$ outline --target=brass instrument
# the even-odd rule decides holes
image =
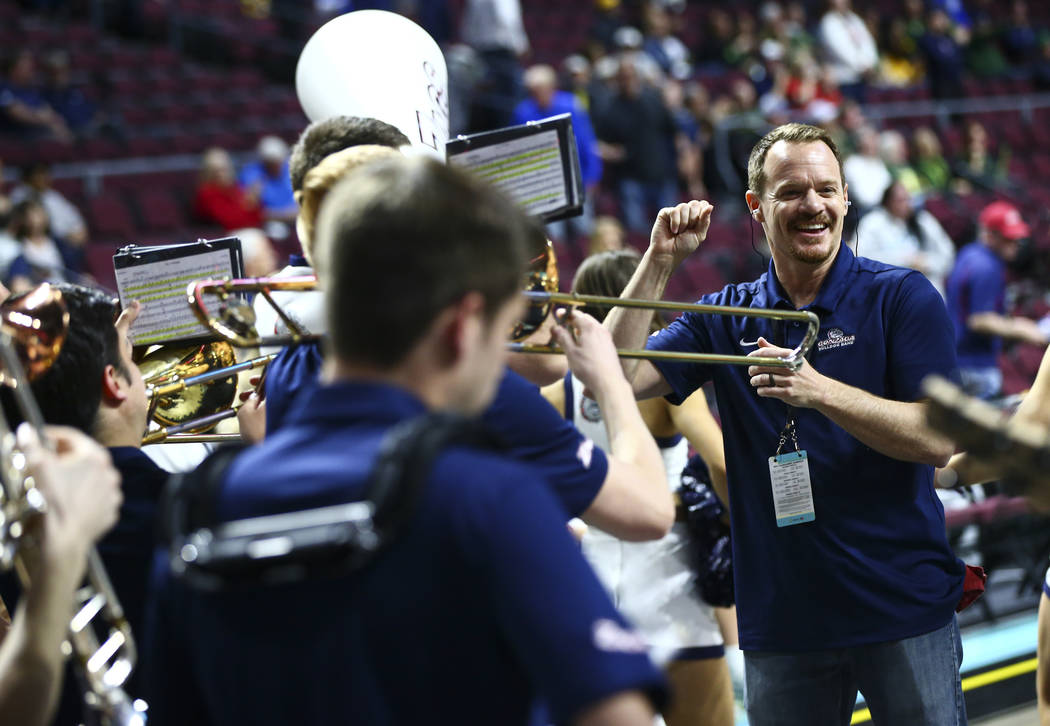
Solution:
[[[316,277],[306,277],[205,280],[191,283],[188,288],[189,303],[202,323],[235,346],[248,347],[262,345],[280,346],[316,340],[322,336],[303,333],[273,301],[270,292],[280,290],[306,291],[316,289]],[[749,356],[646,350],[617,350],[620,357],[653,360],[669,360],[738,365],[757,365],[797,370],[801,367],[805,356],[816,341],[820,320],[813,312],[724,306],[583,295],[529,289],[523,293],[533,308],[542,310],[546,316],[554,305],[580,306],[585,305],[601,305],[763,318],[804,322],[807,326],[803,341],[785,358],[764,358],[759,361]],[[249,292],[259,292],[274,306],[280,316],[289,323],[290,335],[260,337],[253,328],[241,326],[251,308],[239,295]],[[511,352],[546,354],[564,353],[559,347],[511,342],[507,345]],[[220,301],[219,311],[212,311],[204,301],[204,295],[216,295]],[[526,336],[539,327],[537,323],[517,332]],[[549,285],[530,277],[530,287]]]
[[[76,611],[70,622],[67,654],[74,654],[76,668],[84,690],[85,703],[96,712],[100,721],[108,726],[131,726],[145,723],[146,704],[140,700],[133,702],[122,687],[134,668],[136,651],[129,625],[97,551],[93,548],[89,552],[85,584],[76,592]],[[58,355],[68,327],[68,315],[60,291],[45,284],[0,310],[0,362],[3,383],[9,387],[23,418],[35,428],[41,441],[47,444],[42,414],[30,390],[29,382],[45,372]],[[25,469],[25,459],[17,447],[14,434],[4,416],[0,416],[0,567],[15,567],[24,585],[28,585],[27,574],[19,559],[19,550],[26,542],[26,532],[33,519],[45,513],[47,504]],[[101,644],[96,629],[103,625],[108,632]]]
[[[788,356],[781,358],[770,357],[758,359],[749,356],[708,353],[691,353],[666,351],[617,349],[618,357],[633,359],[681,361],[734,365],[758,365],[798,370],[802,365],[806,355],[815,343],[819,332],[820,319],[813,312],[773,309],[749,308],[693,303],[670,302],[552,292],[537,292],[525,291],[524,295],[531,301],[543,304],[577,307],[588,305],[676,311],[747,317],[758,317],[779,320],[804,322],[808,326],[802,341]],[[538,345],[512,342],[507,345],[512,353],[560,354],[564,351],[554,345]]]
[[[174,354],[182,358],[178,364],[167,366],[147,379],[147,393],[149,397],[149,419],[162,424],[162,428],[147,434],[141,444],[188,442],[185,437],[178,439],[173,436],[185,432],[204,434],[220,421],[234,416],[237,391],[237,375],[243,371],[266,367],[277,355],[269,354],[233,364],[233,348],[224,340],[190,349],[182,349]]]
[[[314,275],[276,278],[253,278],[217,280],[203,280],[189,283],[187,290],[188,303],[200,322],[214,332],[222,339],[238,347],[284,346],[297,343],[317,340],[320,336],[309,334],[284,311],[271,296],[273,291],[312,291],[317,289],[317,280]],[[273,309],[290,332],[286,335],[270,336],[260,336],[255,327],[255,312],[243,295],[250,292],[260,294]],[[211,311],[205,300],[205,295],[217,296],[219,306],[217,311]]]

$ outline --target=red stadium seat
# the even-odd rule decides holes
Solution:
[[[137,227],[133,218],[123,197],[119,192],[111,191],[104,191],[88,200],[89,227],[93,240],[124,243],[133,241],[136,236]]]

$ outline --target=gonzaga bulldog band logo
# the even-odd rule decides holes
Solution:
[[[846,335],[840,328],[832,328],[827,331],[827,337],[817,343],[818,352],[852,345],[855,341],[856,335]]]

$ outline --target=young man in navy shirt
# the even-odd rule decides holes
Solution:
[[[505,442],[511,455],[541,469],[564,509],[566,519],[578,517],[622,539],[633,541],[660,539],[669,531],[674,519],[674,506],[667,490],[662,468],[650,465],[659,456],[649,433],[629,426],[622,413],[633,409],[634,403],[619,387],[619,377],[595,382],[603,395],[622,400],[608,406],[607,423],[615,432],[609,457],[548,405],[535,384],[559,380],[566,372],[562,356],[513,355],[492,403],[483,414],[485,424]],[[337,178],[320,165],[332,165],[334,153],[364,144],[394,146],[399,132],[381,121],[351,117],[338,117],[311,124],[303,133],[292,152],[291,175],[300,200],[328,192],[326,185],[305,181],[319,167],[322,179],[332,180]],[[267,377],[266,432],[278,431],[291,407],[315,384],[323,361],[319,344],[310,344],[286,348],[271,365]],[[299,228],[306,251],[316,220],[300,220]],[[292,312],[309,320],[311,316],[302,308],[320,305],[321,294],[307,293],[314,300]],[[321,202],[309,202],[301,213],[318,208]],[[299,267],[294,274],[312,274],[312,267]],[[251,413],[255,401],[242,408],[242,414]],[[242,432],[249,428],[241,415]],[[304,294],[292,294],[292,299],[304,299]],[[539,243],[547,242],[539,231]],[[324,331],[311,325],[312,332]]]
[[[153,548],[157,537],[157,509],[169,473],[158,466],[140,448],[148,417],[148,398],[142,375],[132,359],[132,345],[127,334],[139,311],[137,302],[122,311],[116,301],[104,292],[76,285],[55,285],[62,293],[69,316],[67,333],[60,352],[47,372],[30,385],[45,422],[78,428],[106,447],[121,478],[124,496],[117,525],[98,543],[98,550],[134,634],[138,637],[143,632],[147,590]],[[55,724],[80,723],[82,699],[74,678],[67,680]],[[139,675],[136,671],[126,688],[134,696],[138,696]],[[21,419],[7,399],[4,406],[10,421]]]
[[[939,726],[966,723],[958,670],[962,655],[954,611],[962,593],[964,567],[947,544],[942,509],[932,487],[933,466],[945,464],[954,447],[928,429],[919,384],[928,373],[956,376],[952,327],[938,293],[920,273],[856,257],[840,240],[848,199],[835,144],[822,129],[791,123],[769,132],[751,152],[746,200],[755,220],[762,225],[773,256],[768,271],[754,282],[730,285],[701,302],[744,307],[812,310],[821,317],[821,333],[808,361],[797,371],[760,365],[761,356],[784,356],[803,339],[803,326],[757,318],[687,314],[648,340],[649,349],[728,353],[752,349],[757,363],[751,367],[639,363],[634,369],[633,388],[639,397],[664,395],[677,404],[707,380],[714,382],[722,418],[730,494],[740,643],[745,652],[749,722],[753,725],[849,724],[858,689],[864,694],[875,723]],[[660,299],[670,273],[704,241],[710,222],[712,205],[697,201],[660,211],[645,255],[624,296]],[[619,345],[636,346],[647,336],[647,316],[616,307],[606,321]]]
[[[946,284],[946,302],[955,326],[955,337],[963,387],[969,394],[982,398],[990,398],[1000,394],[1003,376],[997,361],[1004,338],[1046,346],[1048,336],[1033,320],[1005,315],[1006,264],[1016,257],[1020,240],[1029,237],[1030,231],[1017,208],[1005,201],[996,201],[985,207],[978,217],[978,239],[962,248]]]
[[[274,587],[254,586],[208,594],[173,579],[163,559],[158,561],[155,617],[145,651],[151,658],[151,724],[186,724],[530,724],[538,699],[556,723],[650,725],[662,685],[638,638],[617,614],[567,532],[561,508],[534,470],[491,452],[455,445],[439,453],[400,535],[369,566],[347,575]],[[481,412],[494,394],[504,365],[506,331],[523,310],[519,295],[530,222],[513,203],[471,177],[430,160],[395,158],[358,169],[332,191],[319,217],[319,239],[330,346],[321,385],[310,390],[284,427],[234,461],[219,488],[215,509],[221,521],[361,500],[383,437],[394,424],[430,411]],[[579,319],[580,346],[564,330],[558,333],[588,380],[621,376],[610,338],[592,318]],[[392,304],[375,305],[375,297],[400,290]]]

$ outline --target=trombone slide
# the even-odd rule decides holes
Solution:
[[[780,367],[795,371],[801,368],[806,355],[815,343],[819,332],[820,322],[818,316],[809,311],[750,308],[694,303],[685,303],[627,298],[620,298],[570,293],[524,292],[524,296],[531,304],[551,304],[577,307],[586,305],[627,307],[639,309],[663,310],[732,316],[765,318],[806,323],[807,329],[802,341],[788,356],[781,358],[764,358],[760,361],[748,356],[727,354],[637,350],[618,350],[618,355],[623,358],[698,362],[711,364],[752,365],[760,364],[765,367]],[[512,352],[550,354],[564,353],[560,348],[553,346],[512,343],[508,346]]]

